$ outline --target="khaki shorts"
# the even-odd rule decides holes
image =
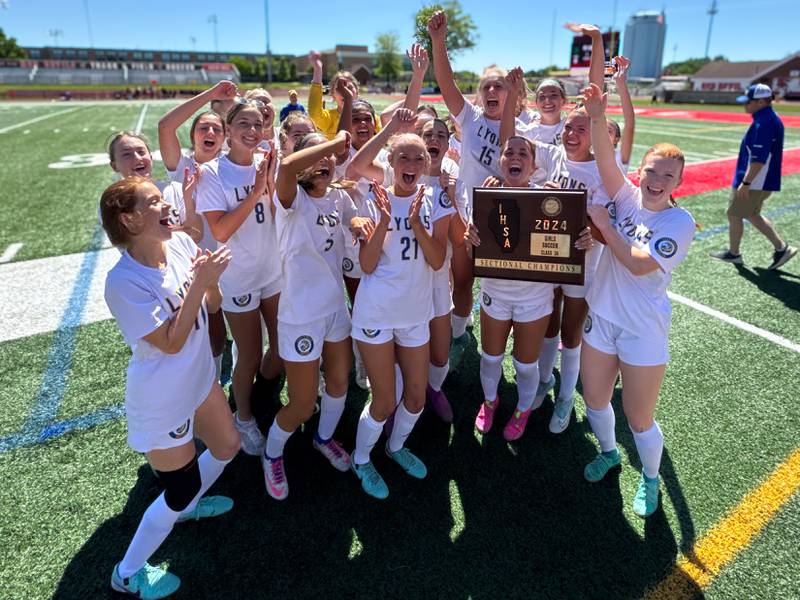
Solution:
[[[736,199],[736,188],[732,192],[728,210],[728,214],[739,217],[744,218],[760,214],[762,206],[765,200],[770,196],[771,192],[762,190],[749,190],[747,199],[743,201]]]

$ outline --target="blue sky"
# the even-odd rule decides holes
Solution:
[[[213,28],[207,17],[217,14],[219,50],[229,52],[262,52],[265,47],[264,2],[257,0],[239,0],[235,2],[171,0],[126,2],[88,0],[95,47],[191,50],[193,36],[197,50],[214,50]],[[476,48],[457,57],[455,68],[478,71],[492,62],[507,67],[519,64],[526,69],[542,67],[550,63],[553,14],[555,9],[556,28],[553,38],[553,61],[562,67],[568,64],[571,33],[561,27],[566,20],[592,22],[606,28],[611,24],[614,0],[597,0],[566,3],[516,0],[498,1],[461,0],[463,8],[477,22],[480,38]],[[412,41],[414,12],[426,2],[354,2],[350,0],[305,1],[271,0],[270,5],[271,48],[274,53],[305,54],[309,48],[328,49],[339,43],[366,44],[372,48],[376,33],[396,30],[405,44]],[[793,28],[800,18],[800,0],[718,0],[719,12],[715,19],[710,51],[711,55],[723,54],[734,60],[778,59],[800,49],[800,42]],[[89,46],[89,39],[83,0],[5,0],[6,9],[0,8],[0,28],[26,46],[53,45],[49,30],[61,29],[58,45]],[[665,8],[667,27],[664,63],[703,55],[708,24],[706,11],[712,0],[617,0],[616,27],[624,31],[625,20],[636,10]]]

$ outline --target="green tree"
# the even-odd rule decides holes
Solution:
[[[283,56],[273,58],[273,71],[275,80],[282,82],[290,81],[288,59]]]
[[[254,65],[248,60],[243,57],[239,56],[234,56],[229,58],[228,62],[232,64],[237,68],[239,72],[242,77],[248,77],[253,76],[255,72]]]
[[[663,75],[693,75],[699,71],[704,66],[710,62],[715,61],[727,61],[726,57],[722,55],[718,55],[712,59],[706,58],[691,58],[684,61],[674,62],[665,66],[662,72]]]
[[[433,14],[442,9],[447,14],[448,28],[446,41],[448,52],[452,56],[474,47],[479,37],[476,26],[471,16],[464,12],[458,0],[449,0],[441,4],[433,4],[422,8],[415,14],[415,35],[416,41],[424,46],[432,57],[431,42],[427,28],[428,22]]]
[[[14,59],[27,57],[27,53],[23,48],[19,47],[15,38],[6,36],[1,27],[0,30],[0,58],[7,58]]]
[[[386,32],[376,35],[376,41],[375,73],[379,76],[385,79],[388,84],[398,79],[402,69],[402,60],[400,52],[399,36],[397,32]]]

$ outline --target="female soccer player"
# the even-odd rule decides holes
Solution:
[[[270,389],[277,387],[282,368],[278,352],[277,315],[281,276],[270,197],[277,158],[274,149],[265,154],[258,149],[264,125],[263,115],[254,102],[246,100],[233,106],[226,118],[230,148],[228,153],[203,165],[197,195],[198,210],[203,213],[216,240],[229,246],[233,254],[231,265],[221,278],[220,285],[223,292],[222,308],[238,350],[238,357],[233,371],[232,386],[237,409],[235,424],[242,437],[242,448],[247,454],[258,456],[262,453],[265,440],[252,415],[251,398],[254,378],[258,372],[265,380]],[[269,340],[269,351],[263,355],[261,320],[262,316],[266,324]]]
[[[302,113],[298,111],[293,111],[282,122],[278,132],[280,153],[281,157],[286,157],[293,153],[296,145],[302,138],[309,134],[317,131],[316,127],[313,121],[306,113]]]
[[[264,88],[255,88],[247,91],[244,96],[245,100],[250,100],[254,102],[261,112],[264,119],[264,126],[262,132],[262,139],[259,145],[262,149],[269,150],[269,142],[273,142],[274,146],[279,148],[279,137],[278,132],[274,126],[275,122],[275,107],[272,101],[272,96]]]
[[[449,370],[449,350],[451,334],[451,321],[452,298],[450,283],[450,268],[454,245],[464,253],[465,217],[460,217],[466,209],[466,192],[458,178],[458,166],[445,156],[448,147],[449,131],[443,120],[430,119],[422,127],[421,136],[430,160],[430,165],[419,181],[433,190],[434,204],[434,223],[443,217],[448,219],[448,240],[444,264],[434,273],[433,296],[433,317],[430,323],[430,361],[428,385],[426,394],[429,405],[442,420],[449,423],[453,420],[452,408],[441,388]],[[388,138],[399,130],[414,127],[419,117],[410,109],[397,109],[392,118],[396,122],[382,130],[355,155],[348,170],[349,176],[372,180],[383,186],[391,185],[394,181],[394,171],[375,157]]]
[[[471,218],[472,188],[481,186],[488,176],[499,177],[500,121],[508,94],[505,78],[506,72],[496,67],[485,70],[479,82],[478,97],[479,106],[467,101],[456,84],[446,48],[447,20],[445,13],[440,10],[429,19],[428,30],[431,38],[435,76],[450,114],[461,127],[460,178],[467,191],[468,201],[466,217]],[[452,261],[454,306],[452,318],[453,347],[450,356],[450,367],[455,368],[463,355],[468,339],[466,332],[467,322],[472,310],[472,289],[474,281],[471,264],[465,252],[455,248]]]
[[[561,433],[569,426],[574,402],[574,393],[579,375],[582,328],[588,309],[584,299],[592,281],[602,248],[598,243],[590,249],[585,258],[585,282],[583,286],[565,285],[556,286],[554,306],[542,347],[540,359],[540,383],[533,406],[534,410],[540,406],[545,396],[556,385],[553,370],[558,353],[559,333],[563,344],[560,369],[561,383],[549,427],[552,433]],[[605,206],[610,204],[591,151],[590,124],[588,115],[579,108],[571,112],[565,121],[562,145],[536,143],[536,158],[537,168],[533,180],[540,184],[548,181],[560,188],[586,190],[588,204],[598,203]],[[514,94],[524,94],[522,70],[518,66],[509,74],[508,84]],[[501,129],[501,137],[514,131],[513,112],[506,106]],[[598,71],[601,80],[603,71]]]
[[[654,419],[654,412],[668,360],[668,334],[671,310],[667,292],[672,272],[685,257],[694,234],[695,224],[691,215],[672,201],[671,193],[680,184],[684,163],[684,154],[673,144],[657,144],[647,151],[639,168],[640,185],[631,184],[617,166],[605,116],[605,96],[594,83],[583,94],[584,104],[591,118],[592,141],[603,184],[615,202],[615,216],[602,206],[591,205],[588,214],[607,242],[594,281],[587,298],[590,308],[584,329],[584,345],[581,361],[581,374],[587,417],[602,450],[585,469],[584,474],[589,482],[600,481],[610,469],[620,464],[615,435],[615,416],[610,402],[617,376],[621,372],[623,407],[644,469],[633,501],[633,510],[639,517],[647,517],[657,509],[659,494],[659,468],[663,445],[663,434]]]
[[[312,443],[337,470],[346,471],[350,468],[350,457],[332,437],[345,406],[350,367],[351,321],[342,291],[341,266],[346,242],[341,222],[344,217],[349,221],[356,211],[346,191],[332,187],[336,154],[347,153],[350,134],[341,132],[330,142],[320,133],[307,134],[297,145],[294,153],[282,159],[276,180],[276,225],[284,286],[278,311],[279,347],[287,375],[289,403],[279,411],[269,431],[262,461],[268,494],[277,500],[285,499],[289,492],[283,464],[283,449],[291,434],[313,414],[317,396],[320,358],[325,358],[325,385],[320,405],[320,421]]]
[[[523,434],[533,408],[539,380],[539,353],[553,307],[553,285],[548,283],[517,281],[483,278],[481,282],[481,336],[482,352],[480,366],[480,376],[485,400],[475,420],[475,425],[479,432],[486,433],[491,429],[499,401],[497,390],[502,373],[502,364],[508,338],[513,327],[514,333],[513,362],[515,368],[518,393],[517,407],[503,430],[503,437],[509,441],[519,439]],[[513,136],[505,143],[500,159],[501,174],[504,187],[529,188],[535,168],[535,148],[532,142],[520,136]],[[589,228],[585,228],[574,246],[580,250],[586,250],[594,246]],[[471,224],[467,233],[471,245],[480,245],[476,227]]]
[[[353,468],[367,494],[377,498],[387,498],[388,488],[368,456],[379,437],[386,419],[395,411],[394,425],[386,447],[386,453],[412,477],[425,478],[427,471],[426,466],[403,445],[424,408],[429,359],[429,323],[433,310],[433,272],[443,266],[448,229],[447,219],[435,220],[433,190],[417,184],[428,168],[430,158],[421,139],[412,133],[394,137],[390,150],[389,162],[394,172],[394,183],[387,190],[375,183],[361,209],[361,214],[374,222],[361,244],[360,259],[363,274],[353,311],[353,336],[357,341],[372,385],[372,401],[364,409],[359,420],[355,449],[352,459]],[[396,410],[395,379],[395,363],[399,363],[403,381],[403,400]]]
[[[133,353],[127,371],[125,402],[129,446],[144,455],[166,489],[146,510],[124,557],[114,568],[111,581],[112,589],[142,598],[163,598],[178,589],[179,578],[146,562],[168,536],[175,522],[219,515],[231,510],[233,502],[224,496],[201,498],[239,451],[239,441],[224,394],[214,377],[214,366],[208,342],[208,310],[217,308],[221,300],[217,281],[230,262],[230,252],[223,246],[213,253],[200,251],[188,236],[171,228],[168,207],[156,186],[146,177],[132,176],[112,184],[102,195],[100,208],[103,225],[112,243],[122,250],[122,256],[106,277],[105,299]],[[201,438],[208,448],[197,457],[193,436]]]

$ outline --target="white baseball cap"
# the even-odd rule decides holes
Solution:
[[[737,103],[744,104],[751,100],[764,99],[768,98],[771,99],[774,97],[773,92],[768,85],[758,83],[750,86],[745,94],[736,98]]]

